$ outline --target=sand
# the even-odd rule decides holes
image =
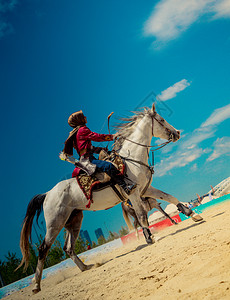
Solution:
[[[88,263],[104,263],[99,267],[82,273],[77,267],[71,268],[49,278],[42,280],[42,291],[36,295],[32,295],[30,286],[5,298],[6,299],[59,300],[63,299],[68,300],[77,299],[81,300],[88,299],[112,300],[119,299],[123,300],[130,299],[208,299],[230,299],[230,201],[205,211],[202,215],[205,221],[195,224],[190,218],[176,226],[169,227],[155,234],[157,242],[151,246],[147,246],[144,240],[140,240],[104,255],[99,254],[94,260]]]

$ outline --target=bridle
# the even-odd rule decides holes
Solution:
[[[150,151],[156,151],[164,147],[172,141],[173,137],[173,133],[167,128],[165,128],[166,130],[169,134],[169,140],[163,143],[155,145],[146,145],[139,143],[138,143],[127,138],[122,136],[120,137],[130,142],[143,147],[148,148],[152,148],[159,147]],[[163,128],[164,126],[163,122],[157,119],[156,116],[156,112],[155,112],[151,115],[152,123],[152,137],[153,135],[153,126],[154,118]]]
[[[141,146],[145,148],[147,148],[148,154],[148,159],[149,157],[149,153],[148,149],[155,148],[157,149],[154,149],[150,150],[152,153],[152,165],[148,165],[140,161],[135,160],[131,158],[127,157],[120,156],[122,159],[130,161],[135,162],[148,168],[152,174],[154,174],[154,170],[153,153],[156,151],[164,147],[172,141],[173,137],[173,133],[167,128],[164,128],[168,131],[169,135],[169,140],[163,143],[155,145],[145,145],[131,140],[125,137],[121,136],[119,137],[121,138],[139,146]],[[152,124],[152,137],[153,135],[153,130],[154,120],[155,120],[163,127],[165,127],[163,123],[163,121],[158,120],[156,117],[156,112],[155,112],[151,114]]]

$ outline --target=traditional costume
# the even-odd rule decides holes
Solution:
[[[110,162],[97,159],[94,157],[93,153],[99,153],[102,148],[100,147],[93,147],[91,141],[99,142],[110,141],[114,140],[114,136],[110,134],[99,134],[91,131],[86,125],[86,118],[81,110],[77,112],[72,114],[71,115],[68,120],[69,125],[74,128],[70,133],[65,143],[64,154],[71,156],[73,155],[73,149],[74,147],[80,157],[79,163],[76,167],[73,172],[72,177],[76,177],[80,172],[81,170],[85,171],[88,175],[92,175],[96,171],[104,172],[108,174],[111,178],[114,183],[120,185],[124,189],[127,194],[130,194],[132,190],[137,186],[133,184],[126,184],[124,178],[112,163]]]

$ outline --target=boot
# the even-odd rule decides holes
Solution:
[[[120,186],[124,191],[127,195],[129,195],[133,193],[137,185],[138,184],[132,183],[127,184],[124,179],[124,176],[123,175],[119,175],[113,178],[114,182]]]
[[[189,208],[188,208],[184,205],[182,203],[178,203],[177,206],[178,210],[187,216],[189,216],[194,212]]]
[[[121,174],[118,169],[117,169],[112,165],[113,167],[106,173],[111,177],[111,181],[115,184],[118,184],[124,191],[127,195],[129,195],[133,192],[137,185],[136,184],[132,182],[128,184],[126,183],[124,179],[124,175]]]
[[[133,183],[129,184],[126,184],[125,182],[121,184],[120,185],[128,196],[131,195],[134,191],[137,185],[137,184]]]

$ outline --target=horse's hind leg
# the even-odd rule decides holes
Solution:
[[[88,269],[92,268],[93,265],[85,265],[79,258],[76,254],[74,249],[76,240],[78,237],[80,230],[83,218],[83,212],[79,210],[74,210],[65,225],[66,231],[67,229],[67,234],[65,243],[64,248],[63,248],[67,255],[71,256],[70,257],[79,268],[82,271],[88,270]]]
[[[60,232],[64,225],[70,214],[71,213],[67,210],[63,211],[61,206],[60,208],[59,206],[58,210],[53,209],[51,210],[49,209],[45,210],[44,208],[44,214],[46,222],[46,226],[47,230],[43,243],[40,245],[39,250],[38,261],[35,276],[33,282],[34,280],[35,285],[33,291],[33,293],[38,293],[41,289],[41,283],[42,273],[45,261],[47,255],[49,250]]]
[[[41,290],[41,286],[40,286],[42,274],[43,269],[46,257],[51,246],[46,243],[45,238],[39,248],[38,262],[37,264],[35,276],[33,280],[34,284],[34,287],[32,291],[35,295],[37,293]]]
[[[41,289],[41,282],[42,274],[46,257],[48,253],[48,252],[56,238],[62,228],[63,227],[49,227],[48,226],[46,235],[42,243],[39,248],[38,262],[37,265],[35,276],[33,280],[33,281],[35,284],[33,290],[32,290],[34,294],[38,293]]]
[[[193,221],[197,222],[203,220],[203,218],[199,215],[194,212],[189,208],[188,208],[180,202],[179,201],[178,199],[173,196],[155,188],[151,186],[147,189],[147,190],[143,196],[144,197],[149,197],[163,200],[173,204],[177,206],[178,210],[187,216],[189,216],[191,217]]]
[[[177,225],[177,222],[168,215],[165,210],[161,207],[159,203],[157,203],[156,208],[163,214],[175,225]]]

